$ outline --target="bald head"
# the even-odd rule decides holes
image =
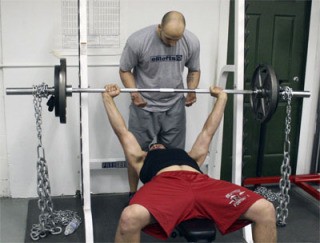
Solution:
[[[170,46],[175,46],[178,40],[182,38],[185,28],[185,19],[183,15],[179,12],[175,11],[170,11],[164,15],[162,19],[161,24],[158,25],[158,33],[161,40],[165,45]]]
[[[185,19],[182,13],[175,11],[169,11],[171,12],[167,12],[163,17],[161,23],[162,26],[164,27],[169,24],[171,24],[177,26],[182,27],[184,28],[186,24]]]

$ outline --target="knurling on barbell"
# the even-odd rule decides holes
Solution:
[[[277,108],[281,91],[274,69],[270,66],[260,64],[255,70],[251,80],[251,90],[223,90],[229,94],[251,94],[250,101],[253,113],[256,119],[261,123],[269,121]],[[67,68],[66,59],[62,58],[59,65],[54,66],[54,87],[47,89],[47,93],[54,96],[54,102],[55,116],[60,117],[60,123],[66,123],[66,118],[67,96],[72,96],[72,93],[101,93],[105,91],[105,89],[83,88],[72,88],[72,86],[67,85]],[[153,92],[176,93],[195,93],[210,94],[210,89],[173,89],[169,88],[149,89],[135,89],[124,88],[119,91],[124,93],[137,92]],[[6,91],[7,95],[15,95],[34,94],[34,88],[7,88]],[[301,97],[310,97],[310,92],[306,91],[293,91],[291,95]]]

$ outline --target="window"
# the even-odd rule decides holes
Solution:
[[[120,0],[87,0],[87,33],[88,55],[105,55],[117,53],[120,53],[121,44],[120,11]],[[78,46],[78,0],[62,0],[61,9],[61,19],[62,26],[61,45],[64,52],[68,52],[70,51],[77,52]]]

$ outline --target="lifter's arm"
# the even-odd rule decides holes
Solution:
[[[121,144],[128,162],[134,167],[138,174],[139,174],[145,154],[142,150],[139,144],[133,134],[128,130],[124,120],[117,107],[113,99],[115,97],[120,94],[120,89],[116,84],[111,84],[105,86],[106,91],[102,95],[105,108],[111,125]]]
[[[207,119],[193,146],[189,154],[201,167],[207,155],[209,150],[209,146],[216,131],[220,123],[223,116],[227,100],[227,94],[217,87],[211,86],[210,91],[211,95],[217,98],[212,110]]]

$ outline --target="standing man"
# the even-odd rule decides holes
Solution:
[[[184,66],[188,68],[186,84],[189,89],[194,89],[198,87],[200,76],[200,44],[198,38],[192,33],[185,29],[186,24],[184,16],[180,12],[174,11],[170,11],[163,16],[161,24],[148,26],[132,34],[128,39],[123,51],[120,62],[120,77],[125,88],[170,88],[179,89],[184,88],[183,79]],[[155,142],[167,145],[172,147],[184,149],[185,145],[186,127],[186,115],[185,106],[190,106],[196,102],[196,93],[188,93],[185,98],[182,93],[131,93],[132,102],[130,106],[129,119],[129,129],[134,135],[143,150],[147,151],[150,143]],[[130,190],[130,197],[137,189],[139,178],[133,169],[128,163],[128,175]]]

